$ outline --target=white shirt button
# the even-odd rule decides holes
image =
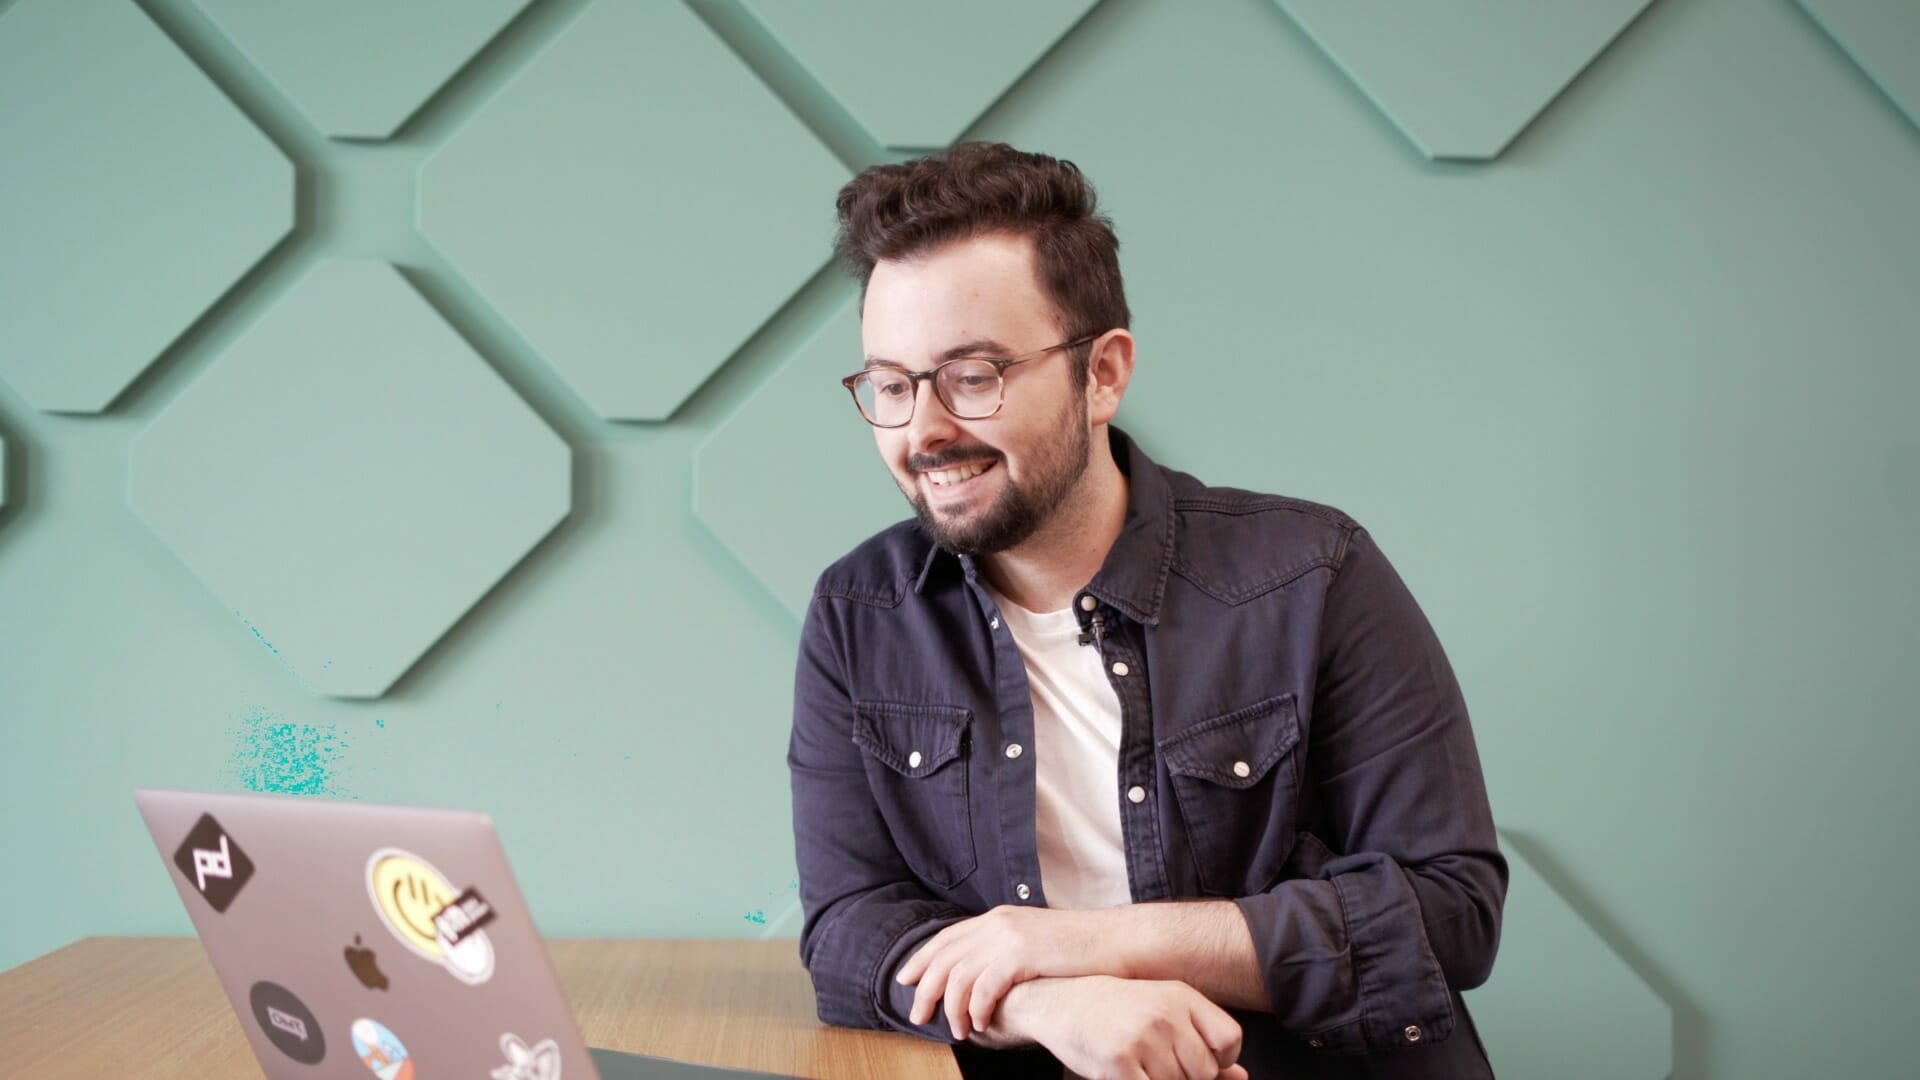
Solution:
[[[1127,794],[1128,799],[1135,804],[1139,804],[1145,801],[1146,795],[1145,789],[1141,786],[1136,785],[1130,788]]]
[[[1015,890],[1016,896],[1023,901],[1029,899],[1031,895],[1031,891],[1028,885],[1024,883],[1017,883]]]
[[[1021,756],[1023,752],[1023,747],[1017,743],[1011,743],[1006,747],[1005,752],[1006,757],[1010,759],[1015,759]]]
[[[1128,675],[1130,671],[1129,666],[1124,662],[1115,662],[1112,666],[1112,670],[1115,676],[1124,677]]]
[[[1000,620],[998,616],[996,616],[991,619],[990,628],[997,630],[1000,625]]]
[[[1235,761],[1232,766],[1232,770],[1237,777],[1244,778],[1250,776],[1251,770],[1249,764],[1244,761]]]
[[[1422,1034],[1420,1028],[1416,1025],[1409,1025],[1402,1031],[1408,1042],[1418,1042],[1421,1038]]]
[[[1323,1041],[1317,1038],[1308,1039],[1309,1046],[1317,1049],[1325,1047]]]
[[[1080,602],[1081,608],[1086,611],[1092,611],[1096,608],[1098,603],[1097,599],[1090,595],[1082,595]]]
[[[916,768],[921,764],[922,756],[920,752],[916,750],[911,752],[908,758],[908,763],[910,768]]]

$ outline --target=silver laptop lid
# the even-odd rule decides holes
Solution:
[[[134,797],[250,1043],[267,1077],[402,1080],[461,1077],[501,1080],[585,1080],[598,1075],[488,818],[481,813],[268,795],[239,795],[141,789]]]

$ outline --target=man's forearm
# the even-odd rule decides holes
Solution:
[[[1273,1006],[1263,979],[1249,928],[1237,905],[1230,900],[1143,902],[1112,908],[1102,913],[1112,920],[1112,932],[1123,953],[1123,978],[1182,980],[1220,1006],[1272,1013]]]

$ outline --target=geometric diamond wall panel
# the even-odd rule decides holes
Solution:
[[[680,2],[602,2],[587,9],[484,106],[424,167],[422,186],[422,230],[476,289],[601,416],[616,419],[664,420],[743,344],[827,259],[834,221],[833,196],[849,172],[702,21]]]
[[[838,379],[863,367],[858,300],[852,300],[696,450],[694,513],[795,615],[803,615],[820,572],[868,536],[913,513],[876,452],[874,433]],[[794,447],[806,447],[804,469],[791,466]]]
[[[1555,1080],[1663,1080],[1672,1073],[1673,1013],[1665,1001],[1650,988],[1508,841],[1500,846],[1510,865],[1510,883],[1503,907],[1501,935],[1495,969],[1485,985],[1464,993],[1496,1073],[1506,1077],[1551,1077]]]
[[[386,139],[525,5],[527,0],[461,0],[457,3],[396,0],[196,0],[198,4],[294,104],[324,133],[335,138]]]
[[[1920,4],[1909,0],[1799,0],[1801,6],[1915,125],[1920,126]]]
[[[571,500],[571,451],[389,265],[371,260],[320,263],[136,437],[130,451],[129,500],[135,512],[240,621],[237,630],[258,640],[311,688],[333,697],[378,697],[567,515]]]
[[[0,95],[0,376],[35,408],[54,412],[99,413],[213,302],[293,227],[294,168],[135,4],[121,0],[21,0],[0,14],[0,69],[8,89]]]
[[[1030,69],[1095,6],[1098,0],[978,0],[965,4],[915,4],[886,0],[746,0],[745,5],[789,54],[793,55],[880,144],[892,150],[929,149],[948,146]]]
[[[1647,7],[1651,0],[1484,0],[1390,4],[1344,0],[1277,0],[1280,7],[1429,159],[1489,160],[1496,157]]]

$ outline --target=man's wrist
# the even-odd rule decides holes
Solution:
[[[1167,966],[1164,913],[1151,903],[1138,902],[1098,911],[1109,922],[1100,936],[1110,950],[1109,973],[1118,978],[1134,980],[1165,978],[1163,971]]]
[[[1017,983],[1002,996],[987,1031],[973,1033],[968,1040],[995,1049],[1045,1043],[1045,1019],[1057,1005],[1059,995],[1068,990],[1067,984],[1078,982],[1080,978],[1039,977]]]

